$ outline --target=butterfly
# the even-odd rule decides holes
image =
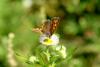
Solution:
[[[34,28],[33,31],[38,32],[42,34],[44,34],[48,37],[51,37],[53,33],[54,33],[58,26],[59,22],[59,17],[54,17],[52,18],[50,19],[52,20],[47,20],[41,25],[42,26],[38,28]]]

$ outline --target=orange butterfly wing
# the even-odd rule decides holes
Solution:
[[[50,30],[51,24],[50,20],[46,20],[43,25],[41,29],[41,32],[46,35],[49,36],[50,34]]]
[[[58,26],[59,22],[59,17],[55,17],[51,19],[51,23],[50,30],[50,36],[54,33]]]

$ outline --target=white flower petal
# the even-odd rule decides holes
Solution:
[[[54,33],[51,37],[52,42],[53,40],[52,45],[57,45],[59,42],[59,37],[55,34]]]

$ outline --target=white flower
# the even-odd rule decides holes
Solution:
[[[58,51],[62,57],[62,58],[66,58],[67,57],[66,48],[65,46],[61,45],[62,46],[58,46],[56,49],[56,51]]]
[[[22,0],[22,3],[23,7],[28,8],[30,8],[32,5],[32,0]]]
[[[8,36],[11,40],[12,39],[15,37],[14,33],[9,33]]]
[[[33,63],[39,60],[36,58],[38,57],[32,56],[30,58],[29,56],[29,61]]]
[[[40,38],[40,43],[44,44],[45,45],[57,45],[59,42],[59,37],[55,34],[53,34],[50,38],[45,35],[41,35]]]

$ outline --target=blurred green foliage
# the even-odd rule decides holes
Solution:
[[[7,56],[8,52],[8,35],[11,31],[12,32],[15,34],[15,37],[13,41],[13,48],[16,55],[16,52],[21,54],[21,55],[26,57],[29,56],[30,56],[35,53],[35,49],[39,44],[39,34],[32,32],[32,28],[35,27],[40,26],[43,20],[49,19],[53,17],[58,16],[60,17],[60,24],[57,30],[57,32],[60,36],[60,44],[61,44],[65,45],[69,53],[72,48],[77,48],[74,53],[70,61],[68,62],[65,61],[58,65],[56,66],[59,67],[100,67],[100,0],[42,0],[44,1],[40,0],[0,0],[0,67],[8,67],[9,63],[8,62]],[[18,67],[33,67],[24,62],[26,61],[21,61],[20,58],[17,58],[15,57],[18,64]]]

